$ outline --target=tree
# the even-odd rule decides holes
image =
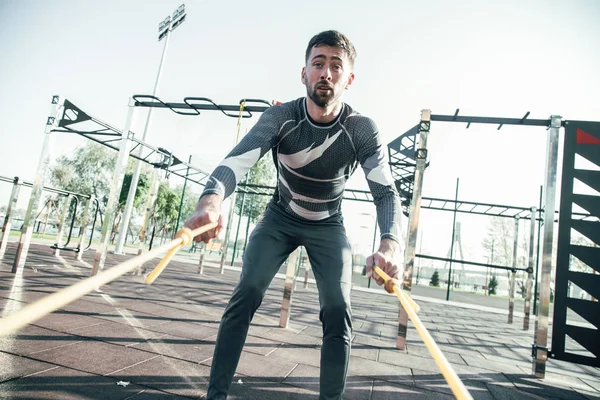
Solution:
[[[112,179],[112,175],[115,165],[117,154],[98,143],[89,142],[83,147],[76,148],[72,155],[63,155],[57,158],[49,171],[49,178],[52,186],[65,190],[86,195],[94,195],[99,201],[101,206],[105,207]],[[82,219],[84,207],[80,207],[78,213],[78,217]],[[66,198],[62,197],[56,202],[59,203]],[[59,210],[62,205],[58,204]],[[71,203],[72,208],[75,203]]]
[[[490,263],[495,265],[512,266],[513,262],[513,252],[515,228],[515,220],[510,218],[502,217],[493,217],[490,222],[487,234],[482,243],[483,248],[488,251]],[[528,252],[527,243],[527,238],[519,241],[522,244],[521,255],[517,260],[517,267],[525,268],[528,258],[525,256]],[[520,231],[522,235],[526,235],[525,229],[520,225]],[[507,278],[511,278],[511,271],[506,270]]]
[[[117,154],[113,151],[97,143],[90,142],[83,147],[79,147],[73,152],[72,156],[65,155],[61,156],[55,161],[54,165],[50,170],[50,180],[53,186],[66,190],[87,195],[94,195],[105,206],[112,181],[112,176],[115,165]]]
[[[580,272],[584,272],[593,273],[592,268],[586,264],[576,257],[571,256],[570,265],[570,270]],[[572,238],[571,241],[572,244],[580,246],[585,246],[590,247],[594,246],[593,242],[585,237],[575,233]]]
[[[192,215],[195,211],[198,200],[200,196],[199,194],[193,191],[189,190],[189,184],[186,190],[182,207],[181,211],[180,222],[180,229],[183,225],[183,222]],[[180,199],[183,192],[183,186],[180,186],[175,189]]]
[[[50,180],[53,186],[66,190],[86,195],[94,195],[98,200],[102,208],[106,207],[112,183],[114,169],[116,164],[117,153],[97,143],[88,142],[85,146],[76,148],[72,155],[65,155],[58,157],[50,171]],[[131,158],[128,162],[127,174],[125,175],[119,199],[119,205],[113,228],[113,240],[121,220],[121,213],[124,208],[127,198],[135,164]],[[146,173],[141,173],[134,199],[134,212],[144,205],[144,199],[146,198],[149,186],[149,180]],[[83,206],[79,210],[79,218],[83,213]]]
[[[430,281],[429,286],[439,287],[440,282],[439,281],[439,274],[437,270],[435,270],[432,276]]]
[[[527,290],[526,281],[522,279],[517,281],[518,287],[518,293],[524,300],[526,297]]]
[[[141,205],[145,205],[145,200],[148,194],[150,184],[150,180],[147,174],[142,173],[139,177],[138,186],[137,184],[133,205],[134,209],[139,209]],[[133,177],[133,173],[127,173],[124,177],[123,183],[119,199],[119,206],[120,210],[123,210],[126,204],[127,199]]]
[[[488,294],[491,295],[495,295],[496,293],[496,289],[498,285],[498,282],[496,277],[494,273],[491,278],[488,284]]]
[[[487,234],[482,243],[483,248],[488,252],[491,264],[508,266],[512,266],[512,260],[514,237],[514,220],[508,218],[498,217],[493,217],[490,222]]]
[[[274,186],[275,182],[276,170],[273,161],[271,153],[269,152],[251,168],[245,178],[245,183],[256,185]],[[252,222],[256,221],[260,215],[264,212],[267,203],[270,199],[269,196],[257,195],[246,196],[244,207],[243,215],[249,217]],[[238,214],[241,206],[243,195],[236,196],[235,209]]]
[[[169,228],[173,226],[176,222],[179,205],[181,197],[181,194],[169,188],[168,184],[162,182],[159,186],[154,208],[154,217],[158,230],[165,230],[168,232]]]
[[[119,202],[115,220],[113,226],[113,235],[111,240],[114,241],[116,237],[116,233],[118,232],[118,228],[121,223],[127,200],[133,176],[133,171],[125,174],[119,197]],[[133,217],[139,209],[145,205],[145,200],[148,194],[150,184],[150,180],[147,175],[142,173],[139,177],[138,183],[134,197],[132,213]],[[133,235],[131,219],[127,230]],[[134,167],[135,164],[130,163],[130,167]]]

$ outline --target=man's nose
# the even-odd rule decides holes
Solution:
[[[323,80],[330,80],[332,79],[331,70],[329,67],[326,67],[322,69],[321,78]]]

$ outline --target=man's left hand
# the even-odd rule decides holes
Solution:
[[[376,281],[378,285],[382,285],[385,281],[378,274],[373,272],[373,267],[377,266],[380,268],[392,278],[398,279],[399,277],[400,270],[394,260],[397,258],[396,252],[398,247],[398,243],[389,239],[382,239],[379,249],[377,252],[367,258],[366,263],[366,274],[367,278],[372,278]]]

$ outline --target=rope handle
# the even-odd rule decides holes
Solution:
[[[218,223],[211,223],[192,230],[188,228],[183,228],[178,231],[175,236],[174,242],[178,241],[167,253],[153,270],[146,278],[145,283],[149,285],[153,283],[163,271],[176,253],[181,247],[189,245],[195,237],[205,232],[217,227]]]
[[[387,292],[391,294],[396,294],[396,295],[401,303],[405,302],[409,304],[412,309],[417,313],[420,311],[420,306],[409,296],[401,290],[399,283],[397,279],[392,278],[383,271],[379,267],[375,266],[373,269],[384,281],[384,287]]]

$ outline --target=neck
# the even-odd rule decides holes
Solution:
[[[334,104],[329,105],[325,107],[320,107],[314,103],[310,97],[306,97],[307,111],[311,118],[315,121],[321,123],[327,123],[333,121],[337,117],[341,110],[342,106],[342,102],[339,101]]]

